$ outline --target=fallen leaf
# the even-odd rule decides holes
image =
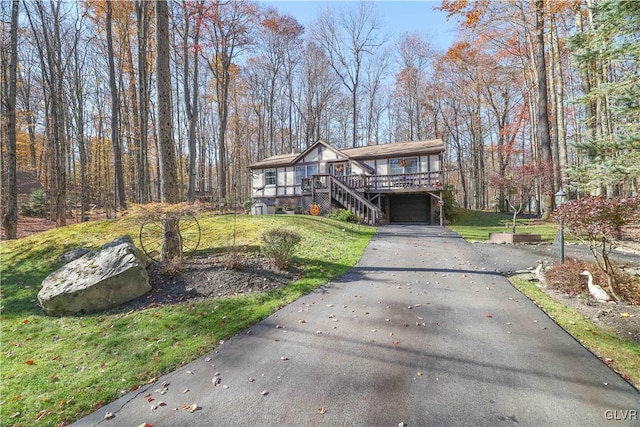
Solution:
[[[53,414],[53,411],[49,410],[41,410],[38,414],[35,419],[35,421],[39,421],[46,416],[49,415]]]
[[[322,415],[326,413],[326,409],[323,407],[318,407],[317,409],[317,413]]]
[[[26,361],[26,364],[29,365],[34,365],[34,361],[31,359],[30,359]]]
[[[153,397],[149,396],[148,395],[147,400],[149,403],[153,401],[154,399]]]

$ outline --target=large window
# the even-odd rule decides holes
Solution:
[[[300,185],[303,178],[311,177],[313,175],[317,174],[318,170],[318,166],[315,164],[308,165],[301,165],[295,167],[295,184]]]
[[[391,175],[413,173],[418,173],[418,157],[405,157],[403,158],[389,159],[389,174]]]
[[[267,185],[275,185],[276,183],[276,170],[274,169],[268,169],[270,170],[265,170],[264,175],[264,184]]]

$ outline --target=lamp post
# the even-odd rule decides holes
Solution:
[[[564,246],[564,234],[563,219],[561,218],[559,222],[559,229],[557,238],[559,246],[559,253],[560,263],[564,264],[565,259]],[[560,206],[567,201],[567,195],[561,188],[555,195],[555,203],[556,207]]]

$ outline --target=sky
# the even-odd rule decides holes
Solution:
[[[376,1],[379,16],[384,25],[386,31],[395,39],[402,34],[416,32],[421,34],[437,48],[444,51],[451,45],[455,38],[456,30],[456,24],[454,18],[447,22],[446,13],[433,9],[441,5],[441,1],[420,0],[404,1],[384,0],[386,1]],[[288,14],[297,19],[299,23],[306,27],[316,18],[321,10],[328,7],[337,9],[355,7],[355,1],[311,1],[289,0],[261,1],[261,3],[270,5],[282,13]]]

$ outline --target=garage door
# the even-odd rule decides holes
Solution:
[[[430,223],[429,207],[430,205],[430,196],[422,194],[418,195],[395,195],[390,198],[390,222],[395,223]]]

